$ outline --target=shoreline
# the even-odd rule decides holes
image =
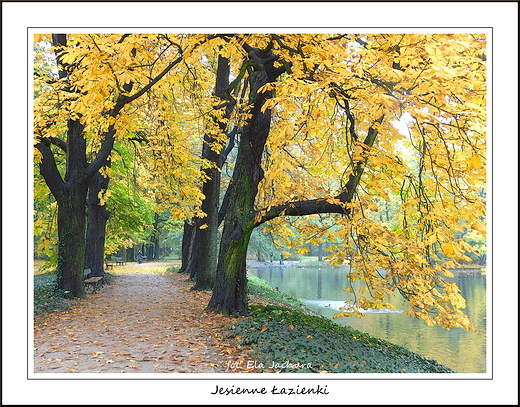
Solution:
[[[247,260],[247,267],[258,268],[330,268],[340,269],[349,267],[345,264],[336,266],[329,265],[327,261],[318,262],[317,260],[284,260],[282,264],[278,261],[267,261]],[[487,266],[469,264],[467,265],[462,265],[459,267],[448,269],[455,273],[485,273]]]

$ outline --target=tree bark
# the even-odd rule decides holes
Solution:
[[[155,212],[154,217],[153,230],[152,234],[150,238],[151,244],[152,249],[153,247],[153,257],[149,257],[149,260],[153,259],[157,261],[160,257],[160,250],[159,229],[159,223],[160,221],[159,214]]]
[[[195,227],[193,223],[187,220],[184,223],[183,231],[183,235],[181,247],[181,267],[179,271],[181,273],[190,273],[192,265],[193,258],[192,247],[194,236],[195,231]]]
[[[73,187],[67,186],[63,199],[61,199],[58,205],[58,235],[59,239],[58,252],[57,288],[65,291],[74,297],[84,298],[85,296],[83,281],[85,237],[85,203],[87,192],[87,186],[78,182]]]

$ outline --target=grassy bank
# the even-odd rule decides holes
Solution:
[[[354,373],[453,373],[450,369],[400,346],[376,338],[348,327],[340,326],[321,316],[312,315],[299,300],[286,294],[270,289],[265,281],[249,275],[248,286],[250,294],[257,295],[277,305],[255,305],[251,307],[252,315],[246,318],[241,318],[230,326],[230,336],[235,338],[238,344],[249,345],[260,354],[258,363],[264,365],[267,372],[272,370],[273,363],[279,363],[277,371],[309,373],[315,372]]]

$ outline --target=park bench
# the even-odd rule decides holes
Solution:
[[[113,263],[109,262],[109,260],[105,259],[105,264],[106,270],[113,269],[113,265],[114,267]]]
[[[124,258],[119,257],[115,257],[115,261],[116,265],[124,265],[126,262],[122,259]]]
[[[100,288],[102,284],[103,277],[91,277],[84,280],[85,288],[85,292],[88,292],[88,289],[90,289],[91,293],[94,294],[99,291]],[[92,269],[88,268],[84,270],[84,277],[86,277],[90,275],[91,274],[91,270]]]

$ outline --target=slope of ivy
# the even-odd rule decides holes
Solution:
[[[240,344],[249,345],[260,354],[257,363],[263,365],[266,371],[272,371],[273,363],[279,364],[275,371],[308,373],[315,372],[354,373],[453,373],[450,369],[404,348],[376,338],[348,327],[339,326],[326,318],[308,315],[301,311],[280,306],[268,305],[251,306],[251,316],[242,318],[230,326],[229,334]]]

